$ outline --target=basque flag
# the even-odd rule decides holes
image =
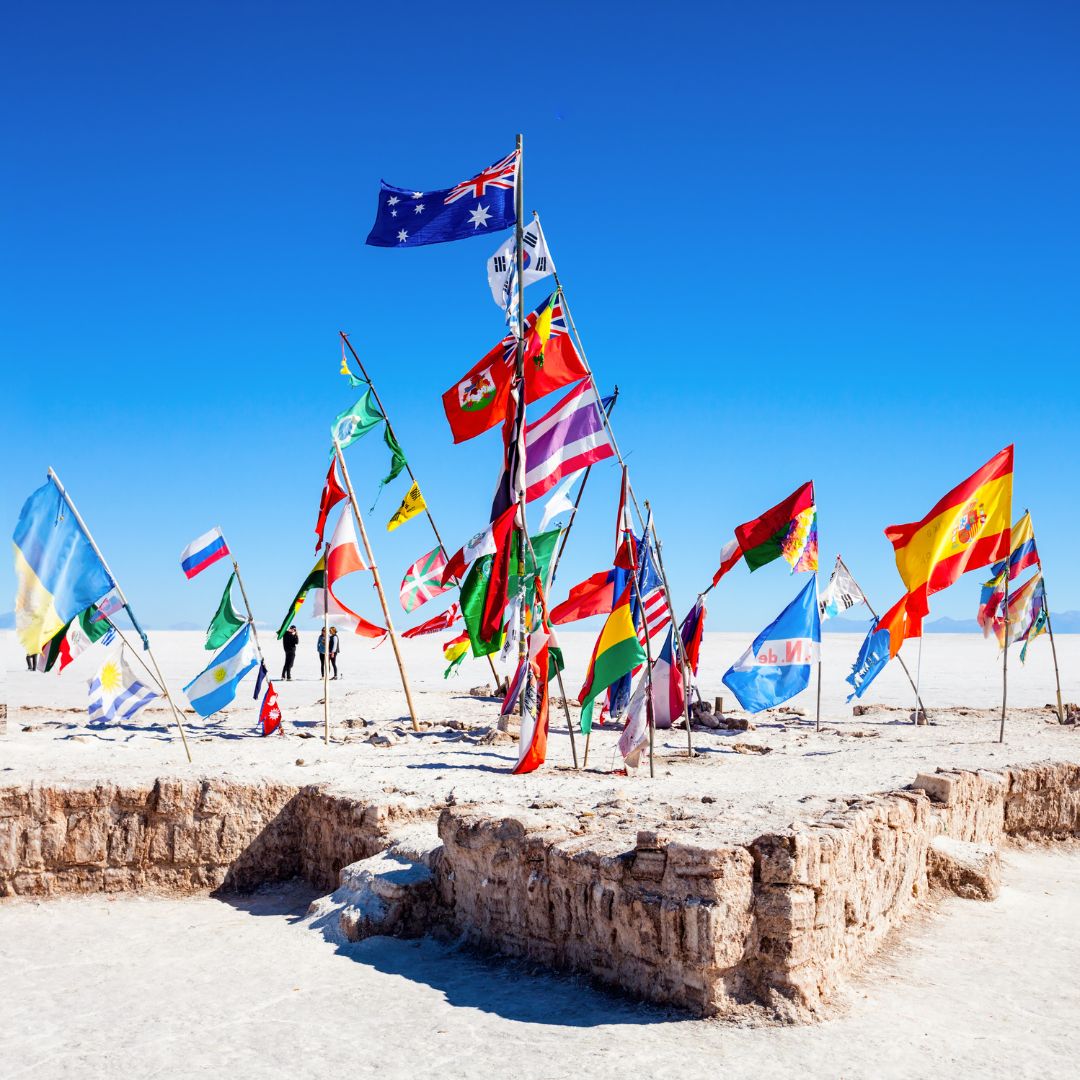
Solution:
[[[228,556],[230,552],[221,531],[220,527],[216,527],[191,542],[181,553],[181,568],[189,580],[217,561]]]

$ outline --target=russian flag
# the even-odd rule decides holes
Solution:
[[[181,568],[189,580],[220,559],[228,556],[230,553],[219,526],[192,541],[181,553]]]

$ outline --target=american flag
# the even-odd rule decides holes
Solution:
[[[516,180],[518,154],[517,149],[499,162],[485,169],[469,180],[460,183],[449,190],[444,200],[444,204],[450,204],[470,194],[478,200],[488,193],[489,188],[513,190]]]
[[[662,586],[658,586],[644,596],[643,601],[645,616],[643,623],[638,629],[638,640],[644,648],[645,641],[645,632],[647,627],[649,639],[653,638],[671,623],[670,613],[667,605],[665,592]]]

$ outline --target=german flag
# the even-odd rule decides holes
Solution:
[[[921,521],[887,527],[884,533],[894,546],[898,570],[909,594],[906,607],[909,617],[927,614],[929,596],[955,583],[964,573],[990,564],[1009,555],[1011,547],[1011,525],[1014,448],[1011,444],[942,498]]]

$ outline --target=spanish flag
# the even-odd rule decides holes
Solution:
[[[894,546],[899,573],[910,595],[907,604],[908,616],[923,615],[928,611],[928,597],[954,583],[967,571],[983,567],[1008,556],[1011,546],[1012,487],[1014,448],[1010,445],[941,499],[921,521],[887,527],[884,533]]]

